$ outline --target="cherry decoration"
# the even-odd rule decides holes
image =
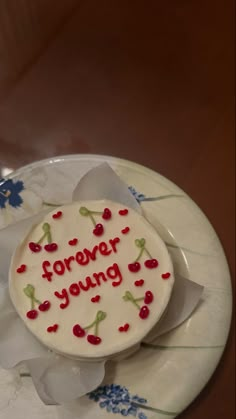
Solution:
[[[36,253],[41,251],[42,247],[39,243],[31,242],[30,242],[28,246],[29,246],[29,248],[32,252]]]
[[[38,309],[43,312],[48,311],[51,306],[51,303],[47,300],[46,300],[38,306]]]
[[[141,268],[141,266],[139,262],[134,262],[129,264],[128,263],[128,267],[129,271],[134,273],[138,272]]]
[[[31,319],[32,320],[36,319],[38,315],[38,311],[34,309],[29,310],[26,314],[27,318]]]
[[[147,268],[152,269],[157,267],[158,266],[158,262],[157,259],[149,259],[145,261],[144,264]]]
[[[108,220],[112,217],[112,213],[110,209],[109,208],[105,208],[103,212],[102,217],[104,220]]]
[[[149,315],[150,312],[148,307],[146,306],[142,306],[139,313],[139,317],[142,319],[146,319]]]
[[[104,230],[103,226],[100,222],[98,225],[97,223],[93,231],[93,234],[97,236],[101,236],[103,234]]]

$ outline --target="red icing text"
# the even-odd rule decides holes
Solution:
[[[94,273],[90,276],[88,276],[82,281],[80,280],[76,283],[71,284],[68,291],[65,287],[60,292],[56,291],[54,294],[58,299],[63,300],[59,307],[64,310],[70,303],[70,296],[78,296],[82,290],[86,292],[95,287],[100,286],[104,282],[111,280],[112,286],[116,287],[120,285],[123,279],[118,265],[115,263],[107,268],[105,273],[103,272]]]
[[[55,274],[61,277],[67,271],[72,272],[72,267],[76,266],[76,264],[84,266],[97,259],[98,254],[105,256],[109,256],[112,252],[117,253],[117,245],[121,240],[117,237],[113,238],[115,239],[110,239],[108,243],[103,241],[98,244],[94,246],[92,250],[85,248],[81,251],[79,251],[73,256],[69,256],[68,258],[64,258],[64,260],[57,260],[52,264],[48,261],[43,261],[42,265],[43,271],[42,278],[46,279],[50,282]],[[89,286],[89,288],[94,286],[89,283],[85,287]],[[87,290],[83,288],[84,284],[80,287],[85,290]]]

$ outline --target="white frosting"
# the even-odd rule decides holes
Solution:
[[[33,227],[25,239],[18,247],[13,256],[10,270],[9,285],[11,299],[17,311],[30,331],[45,345],[53,350],[66,356],[89,360],[108,358],[116,355],[133,347],[143,339],[159,320],[166,308],[170,298],[174,280],[172,263],[165,245],[152,226],[148,223],[146,219],[130,208],[127,215],[120,215],[119,210],[123,209],[121,205],[110,201],[89,201],[87,202],[78,202],[58,208],[47,215],[39,225]],[[107,249],[112,250],[109,255],[102,255],[100,251],[96,251],[96,260],[92,260],[86,265],[79,264],[76,260],[72,260],[70,265],[71,271],[66,268],[63,275],[56,274],[53,270],[54,262],[73,256],[87,248],[92,252],[93,248],[103,242],[107,243]],[[87,341],[87,335],[95,333],[94,327],[87,331],[85,337],[76,337],[73,333],[73,326],[78,323],[83,329],[95,320],[98,311],[106,312],[106,318],[99,323],[98,330],[98,336],[102,339],[99,345],[93,345]],[[35,298],[41,302],[48,300],[51,304],[49,310],[43,312],[39,311],[36,319],[28,319],[26,314],[31,308],[31,299],[25,295],[23,289],[30,283],[35,288]],[[135,273],[128,270],[128,264],[134,262],[141,249],[134,241],[141,238],[145,239],[145,247],[152,257],[158,260],[159,266],[150,270],[143,264],[149,257],[145,250],[140,259],[141,269]],[[35,253],[29,249],[29,242],[38,242],[43,234],[42,226],[45,222],[49,223],[53,242],[57,243],[58,249],[53,252],[48,252],[43,248],[47,243],[46,239],[41,243],[42,251]],[[110,220],[104,220],[100,214],[93,215],[97,223],[102,223],[104,227],[104,232],[100,237],[93,234],[93,225],[90,217],[81,215],[79,211],[81,207],[86,207],[91,211],[103,212],[104,208],[109,208],[113,214]],[[130,301],[125,301],[123,297],[128,290],[136,298],[144,297],[146,291],[151,291],[154,297],[152,303],[146,304],[141,300],[136,303],[140,306],[147,305],[150,311],[149,316],[145,319],[139,318],[139,309]],[[86,276],[90,276],[95,286],[87,291],[80,289],[79,295],[75,296],[71,295],[69,291],[70,284],[81,281],[84,285]],[[60,309],[60,304],[66,301],[53,295],[56,290],[61,294],[62,289],[66,289],[69,296],[69,304],[65,309]],[[43,261],[49,261],[51,266],[46,269],[53,273],[50,282],[42,277],[43,271],[42,265]],[[115,262],[118,266],[122,280],[118,274],[113,279],[108,277],[107,271]],[[107,281],[100,280],[100,287],[92,274],[104,271]],[[49,333],[46,328],[58,323],[58,331]],[[129,326],[128,332],[121,332],[117,329],[128,322]],[[91,303],[91,298],[97,295],[101,296],[99,302]],[[78,243],[72,246],[67,243],[74,238],[78,238]],[[26,270],[21,273],[16,272],[22,264],[26,265]],[[135,287],[135,281],[144,279],[144,285]],[[51,216],[61,210],[62,216],[56,219]],[[170,273],[169,279],[162,279],[162,273]],[[126,226],[131,230],[125,234],[121,232]],[[119,242],[113,242],[113,248],[109,240],[119,238]],[[115,271],[111,267],[110,274],[115,276]],[[113,282],[121,283],[114,287]],[[35,303],[35,309],[38,310],[38,303]]]

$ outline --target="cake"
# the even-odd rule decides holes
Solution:
[[[9,292],[14,307],[30,332],[46,347],[64,356],[86,361],[109,359],[125,353],[138,345],[158,322],[166,309],[170,298],[174,282],[173,267],[167,248],[151,224],[141,215],[132,209],[124,207],[121,204],[105,200],[97,201],[76,202],[58,208],[47,214],[39,224],[32,227],[25,238],[17,247],[12,258],[9,276]]]

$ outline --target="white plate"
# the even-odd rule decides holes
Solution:
[[[19,377],[18,371],[8,371],[0,370],[0,407],[1,419],[30,417],[36,419],[46,418],[75,419],[112,418],[125,416],[138,419],[175,417],[188,406],[203,388],[216,368],[224,349],[229,331],[232,307],[232,294],[230,277],[227,262],[217,235],[203,213],[189,197],[173,183],[160,175],[135,163],[107,156],[89,155],[73,155],[41,161],[25,167],[10,175],[13,182],[7,185],[12,195],[7,194],[7,200],[0,194],[0,227],[34,213],[39,212],[46,204],[61,204],[69,201],[73,190],[79,179],[91,168],[106,160],[116,172],[131,188],[136,197],[140,202],[147,217],[156,227],[168,246],[178,273],[204,286],[204,296],[197,309],[188,321],[173,331],[167,334],[151,345],[144,345],[138,354],[117,364],[109,363],[104,386],[70,406],[44,406],[37,396],[30,377]],[[22,180],[24,187],[20,184],[16,184],[16,180]],[[0,182],[0,193],[3,187]]]

